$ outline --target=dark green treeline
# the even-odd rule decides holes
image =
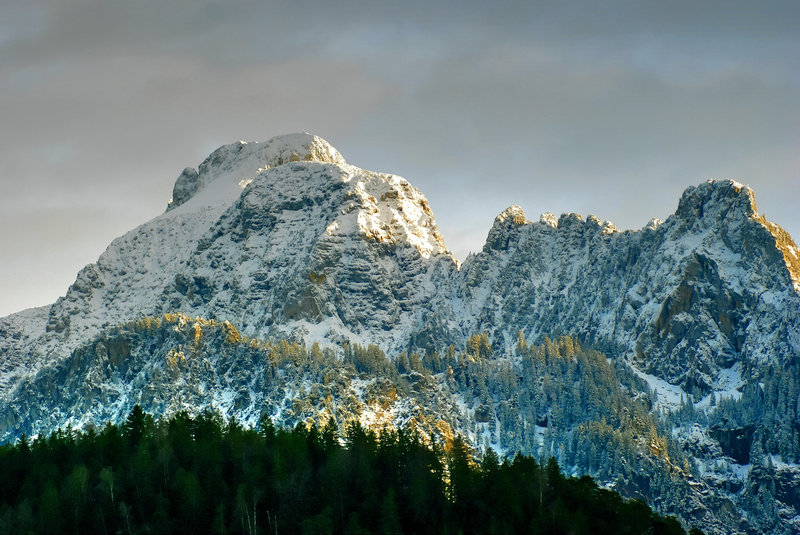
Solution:
[[[644,502],[622,500],[618,494],[598,488],[590,478],[564,478],[553,459],[544,467],[525,455],[501,461],[490,450],[480,465],[474,463],[464,442],[457,438],[451,444],[427,446],[416,433],[404,430],[375,433],[354,424],[341,442],[335,427],[276,429],[266,417],[258,430],[245,429],[234,421],[226,422],[216,413],[205,412],[194,418],[185,413],[157,422],[136,406],[123,425],[83,431],[61,430],[48,437],[0,447],[0,533],[38,533],[151,533],[344,534],[573,533],[668,534],[684,532],[675,519],[656,516]]]

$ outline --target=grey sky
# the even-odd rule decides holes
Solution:
[[[51,302],[64,293],[80,267],[95,260],[111,240],[164,210],[175,178],[185,166],[195,166],[215,147],[238,139],[261,140],[283,133],[308,130],[329,140],[351,164],[405,176],[429,198],[446,241],[460,258],[480,248],[495,215],[510,204],[520,204],[532,220],[543,211],[592,213],[623,228],[641,228],[651,217],[667,218],[684,188],[711,178],[733,178],[754,187],[761,211],[798,238],[800,229],[800,2],[715,1],[371,2],[156,0],[3,0],[0,13],[0,315]]]

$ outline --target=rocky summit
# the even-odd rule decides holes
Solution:
[[[235,143],[218,148],[199,166],[180,173],[164,213],[113,241],[97,261],[81,270],[63,298],[51,305],[0,318],[0,435],[6,440],[49,432],[62,425],[84,426],[122,420],[136,402],[157,415],[211,409],[254,425],[265,412],[281,423],[359,420],[367,426],[412,425],[434,440],[464,434],[479,454],[487,447],[511,456],[516,451],[557,458],[571,474],[589,474],[626,495],[646,499],[660,510],[713,533],[794,533],[800,530],[800,427],[800,251],[786,232],[759,214],[752,189],[732,181],[710,181],[687,189],[667,221],[653,220],[640,230],[622,230],[593,216],[544,214],[533,222],[515,205],[498,214],[481,251],[459,263],[447,249],[426,198],[402,177],[355,168],[321,137],[303,133],[277,137],[263,143]]]

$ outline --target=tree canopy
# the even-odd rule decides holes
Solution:
[[[501,460],[493,450],[485,451],[482,463],[477,463],[465,441],[458,437],[448,442],[428,444],[411,429],[373,431],[355,423],[340,437],[333,422],[321,428],[299,424],[293,429],[276,428],[266,416],[257,429],[246,429],[234,420],[226,421],[217,413],[207,411],[195,416],[183,413],[157,421],[136,406],[120,427],[109,424],[102,429],[60,430],[51,435],[0,446],[0,533],[300,533],[311,534],[424,533],[629,533],[684,534],[677,520],[656,515],[643,501],[624,501],[617,493],[599,488],[590,478],[565,478],[553,458],[542,466],[533,458],[521,455]]]

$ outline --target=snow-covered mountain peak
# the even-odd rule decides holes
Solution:
[[[557,228],[558,224],[558,218],[553,213],[549,212],[545,212],[540,215],[539,223],[549,226],[553,228]]]
[[[758,210],[753,190],[749,187],[727,178],[726,180],[710,180],[697,186],[687,188],[682,196],[675,214],[681,230],[693,233],[703,233],[708,229],[720,229],[724,235],[729,236],[742,226],[756,230],[748,243],[762,241],[771,250],[781,255],[795,290],[800,294],[800,250],[791,237],[782,227],[766,219]]]
[[[517,205],[512,205],[496,216],[493,225],[488,234],[484,248],[500,250],[505,249],[508,245],[510,237],[518,227],[531,223],[526,217],[522,208]]]
[[[495,224],[498,222],[504,222],[508,220],[512,221],[514,224],[519,225],[531,222],[526,219],[524,211],[519,205],[511,205],[503,211],[496,217]]]
[[[659,228],[663,223],[663,220],[662,220],[658,218],[653,218],[645,225],[644,230],[655,230]]]
[[[337,149],[320,137],[306,132],[276,136],[261,145],[259,149],[260,155],[266,166],[273,167],[295,161],[313,161],[321,163],[330,163],[344,166],[346,162]]]
[[[220,201],[229,202],[250,182],[256,174],[270,168],[297,161],[309,161],[345,165],[346,161],[337,150],[326,141],[318,136],[307,133],[295,133],[273,137],[265,142],[248,142],[240,141],[222,146],[214,151],[199,165],[198,169],[186,168],[177,179],[173,189],[173,194],[167,209],[169,211],[183,204],[212,183],[220,181],[225,182],[217,190],[230,190],[230,195],[215,191],[215,195],[221,196]]]
[[[404,179],[397,176],[361,171],[356,178],[352,193],[359,201],[360,208],[357,218],[357,222],[360,233],[367,239],[383,243],[395,244],[401,241],[409,244],[415,248],[424,259],[439,254],[450,254],[438,229],[431,209],[425,196]]]
[[[604,234],[612,234],[620,230],[611,222],[602,220],[594,215],[589,215],[587,218],[586,223],[595,228],[600,230]]]
[[[574,213],[564,213],[559,217],[558,224],[558,228],[568,229],[573,227],[580,228],[582,227],[584,222],[583,218],[580,214]]]
[[[710,180],[697,186],[688,187],[682,195],[675,215],[679,218],[694,222],[705,221],[711,225],[723,222],[731,222],[747,217],[752,217],[757,214],[754,192],[751,188],[729,179],[724,180]]]

